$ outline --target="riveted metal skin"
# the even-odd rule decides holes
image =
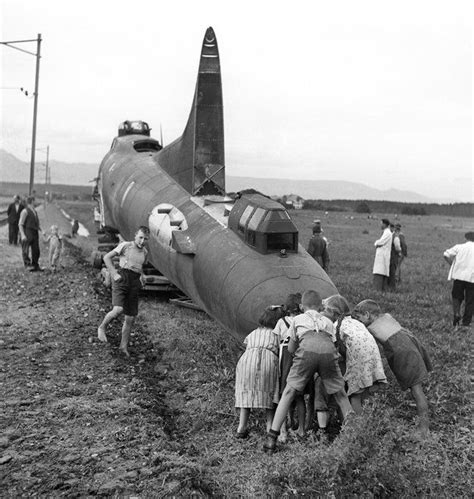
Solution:
[[[196,90],[189,119],[182,137],[160,150],[137,147],[135,142],[154,139],[135,134],[116,136],[109,152],[101,163],[98,180],[99,203],[102,226],[119,233],[127,240],[132,240],[138,226],[146,225],[150,227],[149,258],[152,264],[199,306],[205,310],[231,333],[241,339],[257,326],[259,317],[267,305],[283,304],[288,294],[313,289],[319,292],[323,298],[337,293],[337,289],[318,263],[297,243],[297,230],[290,218],[280,223],[273,223],[269,214],[257,228],[257,246],[250,245],[237,229],[244,203],[253,204],[263,209],[276,210],[274,202],[260,196],[250,196],[236,203],[228,217],[224,217],[224,210],[228,210],[227,198],[222,198],[223,202],[206,210],[203,196],[212,194],[225,195],[223,118],[222,95],[219,59],[214,31],[209,27],[204,38]],[[295,246],[282,257],[279,251],[265,251],[266,237],[277,231],[289,231]]]

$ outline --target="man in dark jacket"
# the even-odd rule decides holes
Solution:
[[[41,271],[39,264],[40,249],[39,246],[39,231],[41,230],[38,216],[34,206],[34,197],[27,197],[27,205],[20,215],[19,228],[22,244],[22,254],[25,267],[32,265],[31,271]],[[31,246],[31,261],[28,254],[28,253]]]
[[[15,195],[13,202],[9,205],[7,210],[9,230],[9,244],[17,245],[18,243],[19,228],[18,225],[20,217],[20,214],[24,207],[20,199],[20,195]]]
[[[325,239],[321,234],[322,230],[320,225],[315,224],[313,227],[313,235],[309,242],[307,251],[319,264],[325,271],[328,271],[329,265],[329,256],[327,248],[327,243]]]

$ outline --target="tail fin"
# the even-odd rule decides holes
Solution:
[[[160,166],[185,188],[191,195],[225,194],[225,166],[222,91],[220,64],[217,42],[213,29],[209,27],[206,31],[202,46],[197,82],[191,111],[183,135],[163,149],[157,157]]]

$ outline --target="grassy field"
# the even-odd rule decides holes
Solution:
[[[379,221],[351,213],[291,212],[300,230],[300,242],[306,247],[314,218],[321,218],[329,246],[331,261],[329,274],[340,291],[353,305],[364,298],[376,299],[405,326],[412,330],[432,354],[434,368],[426,388],[431,414],[431,434],[422,442],[414,440],[415,408],[408,394],[401,392],[387,368],[390,386],[372,398],[363,413],[329,442],[320,442],[312,432],[304,442],[292,438],[271,457],[263,453],[264,413],[252,413],[250,439],[237,441],[234,436],[239,417],[234,407],[234,369],[243,347],[204,313],[169,305],[165,296],[143,296],[131,346],[132,360],[121,359],[116,350],[120,335],[119,321],[108,330],[109,347],[95,343],[95,328],[110,305],[110,295],[99,287],[93,271],[81,262],[43,289],[40,299],[28,294],[33,280],[42,276],[21,276],[8,269],[3,287],[6,298],[14,303],[56,300],[55,311],[46,317],[48,334],[42,332],[40,344],[33,339],[35,367],[48,354],[48,394],[36,386],[17,382],[31,397],[30,406],[8,404],[14,410],[9,423],[13,436],[19,427],[33,437],[15,440],[21,458],[13,459],[4,483],[7,494],[68,496],[113,495],[149,497],[292,497],[470,497],[472,492],[471,409],[468,367],[472,364],[471,343],[472,331],[453,331],[451,326],[450,285],[446,280],[448,268],[441,255],[446,248],[463,241],[463,233],[474,227],[472,221],[460,218],[434,217],[399,217],[408,243],[408,258],[404,263],[402,283],[396,292],[383,294],[372,290],[373,241],[380,236]],[[67,202],[62,207],[87,227],[92,227],[92,203]],[[18,329],[12,317],[8,335],[4,335],[5,348],[17,338],[38,337],[38,327],[26,322]],[[35,393],[45,401],[39,417],[46,418],[38,439],[34,436],[37,426],[25,423],[35,408]],[[49,466],[38,459],[37,440],[49,446]],[[22,295],[18,295],[10,282],[22,282]],[[63,416],[54,420],[51,407],[57,407]],[[25,365],[19,362],[19,369],[30,369],[30,352]],[[15,383],[14,372],[9,369],[8,383]],[[63,359],[61,369],[55,363],[55,355]],[[50,298],[49,290],[63,289]],[[75,365],[80,372],[70,373]],[[71,293],[75,301],[66,301]]]

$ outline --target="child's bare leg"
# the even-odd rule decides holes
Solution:
[[[248,422],[250,413],[250,409],[248,408],[240,408],[240,412],[239,425],[237,431],[238,433],[242,433],[243,435],[246,431],[247,433],[248,426]]]
[[[422,388],[422,385],[419,383],[414,385],[410,388],[412,395],[415,400],[417,409],[417,414],[419,418],[419,423],[418,427],[422,435],[426,435],[429,430],[429,409],[427,400]]]
[[[345,389],[341,389],[341,390],[333,394],[335,399],[341,410],[343,418],[344,422],[349,414],[353,414],[354,412],[347,396]]]
[[[304,437],[305,433],[305,426],[306,408],[304,396],[297,395],[295,398],[296,411],[297,413],[298,427],[296,431],[298,436]]]
[[[349,397],[351,406],[356,414],[361,414],[362,412],[362,392],[358,393],[353,394]]]
[[[130,357],[128,350],[128,344],[132,325],[133,325],[135,317],[131,316],[125,315],[123,324],[122,329],[122,334],[121,341],[119,349],[128,357]]]
[[[103,342],[107,342],[106,332],[106,328],[108,324],[122,313],[123,308],[119,306],[114,306],[112,310],[108,312],[101,323],[98,328],[98,339]]]
[[[269,432],[272,426],[273,418],[274,418],[275,410],[273,409],[266,409],[266,431]]]
[[[305,431],[307,431],[311,429],[313,425],[314,414],[315,410],[315,397],[314,390],[309,394],[305,408],[306,410],[304,427]]]
[[[293,400],[297,394],[297,391],[287,385],[284,390],[281,398],[274,415],[272,424],[270,429],[277,433],[278,433],[285,419],[290,408],[291,404]]]
[[[282,443],[286,443],[288,437],[287,424],[288,424],[287,421],[288,417],[287,416],[284,420],[280,430],[280,434],[278,438],[278,441]]]
[[[319,429],[323,430],[327,429],[327,427],[329,419],[329,411],[316,411],[316,415],[318,423]]]

